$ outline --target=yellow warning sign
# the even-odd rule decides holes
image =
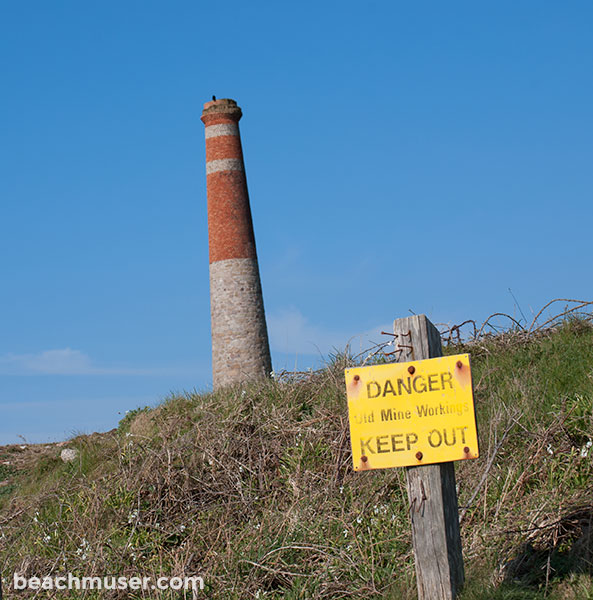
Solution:
[[[345,370],[354,470],[362,470],[428,464],[475,458],[479,455],[469,354],[463,354],[410,362],[351,368]]]

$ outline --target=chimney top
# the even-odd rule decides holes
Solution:
[[[235,100],[224,98],[226,99],[218,99],[207,102],[204,105],[204,109],[202,115],[202,121],[206,117],[212,115],[227,115],[231,118],[237,121],[242,117],[242,112]]]

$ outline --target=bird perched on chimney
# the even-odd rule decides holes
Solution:
[[[212,97],[213,102],[214,101],[216,100],[216,96],[214,94]]]

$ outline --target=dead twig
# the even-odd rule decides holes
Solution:
[[[459,519],[460,524],[486,481],[495,459],[498,452],[504,443],[508,435],[515,425],[516,421],[512,421],[504,432],[502,437],[494,449],[484,470],[484,472],[479,482],[467,503],[462,510]]]

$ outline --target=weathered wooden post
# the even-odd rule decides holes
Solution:
[[[409,501],[419,600],[451,600],[456,597],[464,582],[464,570],[460,534],[454,462],[407,467],[407,485]],[[394,320],[395,346],[401,351],[398,362],[414,361],[442,356],[440,333],[424,314]]]
[[[394,326],[395,353],[398,362],[350,368],[345,371],[354,470],[361,471],[406,466],[408,491],[419,600],[454,600],[464,583],[464,575],[454,468],[453,461],[479,458],[469,354],[442,357],[440,334],[424,314],[396,320]]]

